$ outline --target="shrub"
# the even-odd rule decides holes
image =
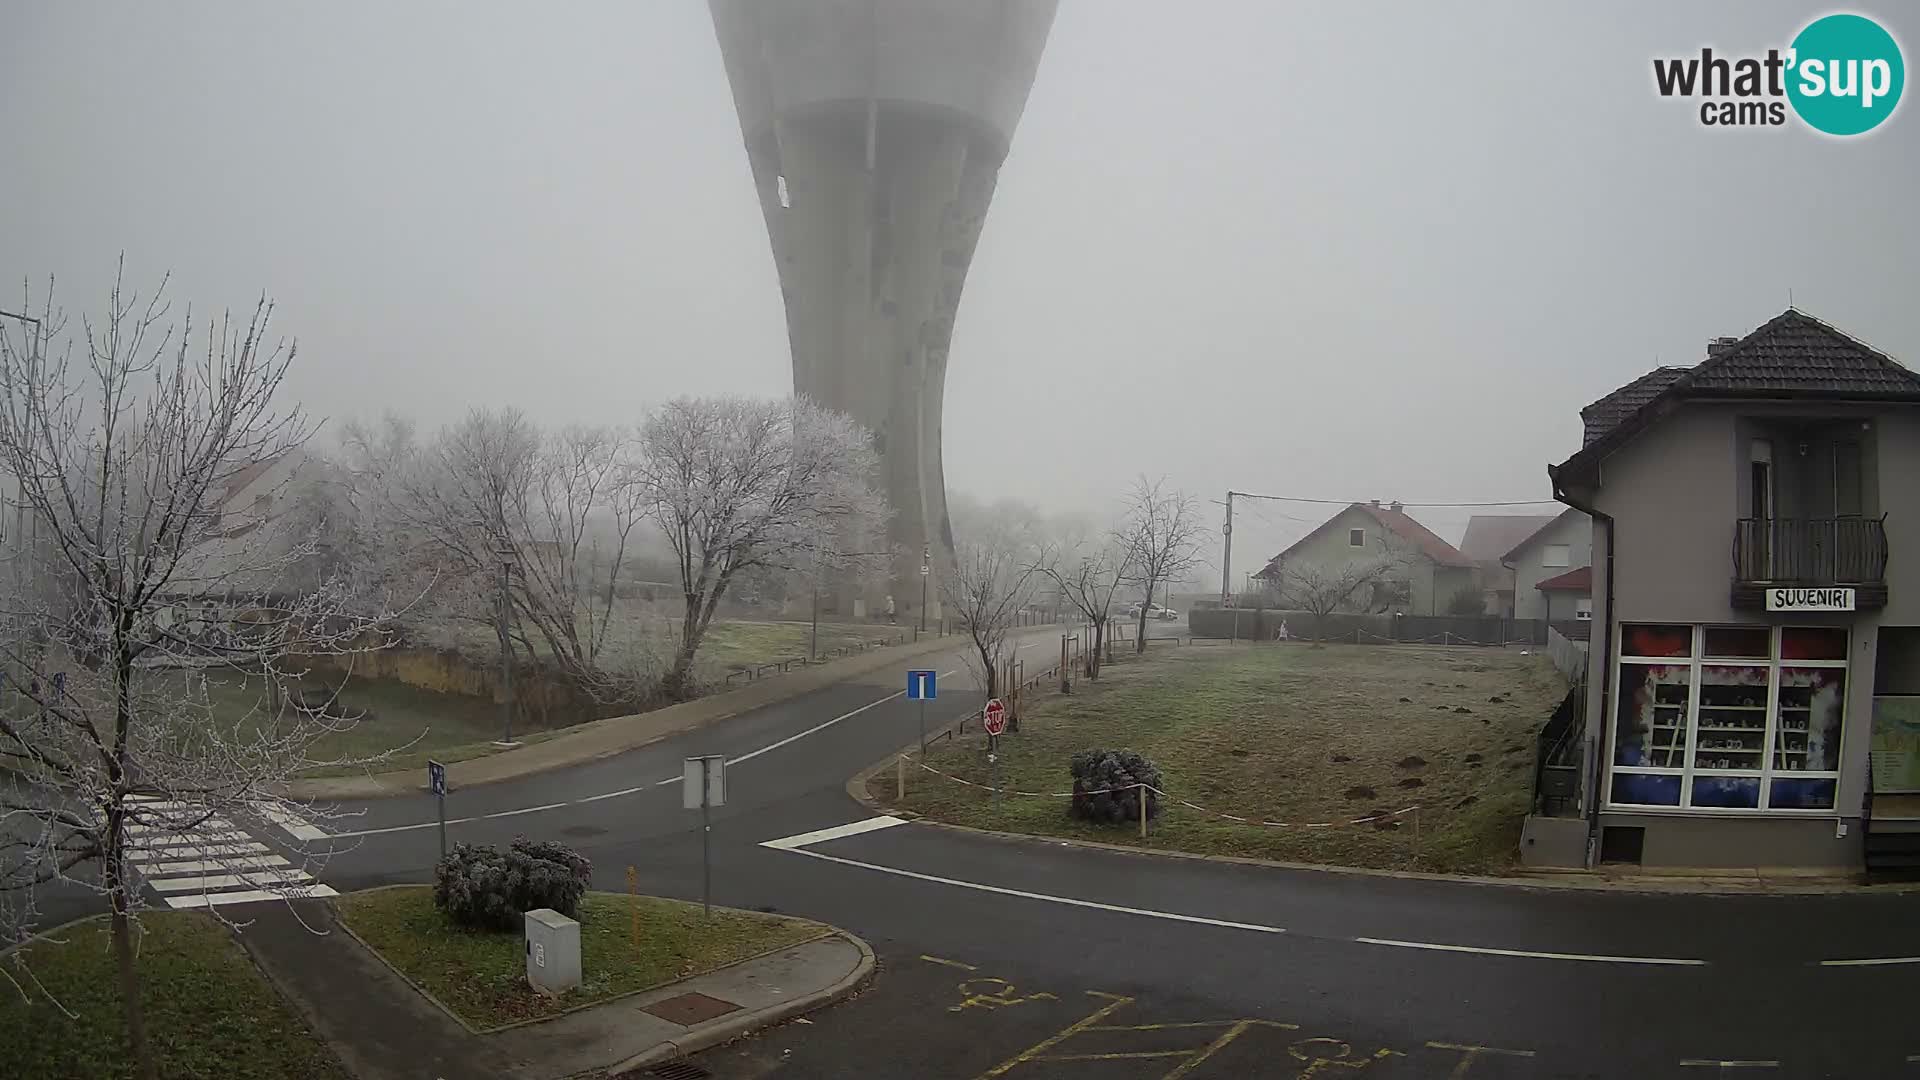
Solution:
[[[1141,796],[1145,795],[1147,818],[1157,818],[1159,811],[1159,795],[1153,790],[1143,790],[1132,785],[1145,784],[1156,790],[1164,787],[1160,772],[1151,761],[1130,750],[1097,750],[1075,753],[1070,763],[1074,791],[1068,809],[1072,816],[1099,824],[1122,825],[1139,822]]]
[[[591,874],[591,861],[565,845],[547,841],[532,841],[523,837],[515,839],[505,853],[490,845],[457,844],[436,866],[434,904],[458,924],[478,928],[513,931],[521,928],[525,911],[546,907],[575,918]]]

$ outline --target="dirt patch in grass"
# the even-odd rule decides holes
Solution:
[[[998,802],[975,789],[914,769],[902,808],[959,824],[1199,852],[1371,867],[1486,874],[1511,866],[1529,796],[1525,758],[1508,757],[1523,768],[1480,769],[1504,745],[1529,745],[1567,688],[1544,657],[1462,647],[1283,645],[1228,650],[1176,649],[1108,668],[1098,684],[1078,684],[1073,695],[1036,697],[1028,703],[1019,733],[1002,740],[1001,777],[1013,789],[1043,792],[1069,791],[1068,759],[1077,751],[1096,747],[1133,749],[1159,764],[1170,795],[1216,811],[1262,821],[1316,823],[1361,818],[1354,800],[1399,799],[1384,811],[1420,805],[1418,836],[1410,815],[1362,826],[1310,829],[1242,825],[1167,801],[1146,842],[1132,829],[1100,829],[1068,817],[1065,800],[1011,797]],[[977,783],[990,779],[983,739],[964,738],[932,749],[929,766]],[[885,769],[869,782],[873,796],[894,803],[893,772]],[[1404,776],[1417,757],[1421,777]]]
[[[583,984],[556,999],[532,990],[525,982],[524,940],[521,934],[472,931],[456,926],[433,906],[430,886],[375,890],[333,901],[347,925],[394,966],[475,1027],[481,1029],[548,1016],[698,974],[829,933],[831,928],[805,920],[719,909],[705,919],[699,905],[652,897],[634,898],[618,893],[588,893],[580,910]],[[632,914],[637,905],[641,930],[636,943],[632,935]]]
[[[156,911],[141,918],[147,932],[139,947],[146,1021],[162,1077],[218,1077],[224,1080],[346,1079],[347,1075],[327,1048],[287,1007],[221,925],[204,914]],[[21,976],[11,955],[0,962],[26,989],[25,995],[0,982],[0,1074],[25,1078],[116,1078],[134,1075],[132,1063],[123,1048],[121,1000],[104,918],[71,926],[24,948],[19,956],[46,992]]]

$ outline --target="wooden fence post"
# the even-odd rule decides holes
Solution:
[[[1136,789],[1139,807],[1139,834],[1141,839],[1146,839],[1148,835],[1147,788],[1145,784],[1137,784]]]

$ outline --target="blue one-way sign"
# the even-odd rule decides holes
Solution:
[[[936,672],[932,670],[910,670],[907,674],[907,687],[906,692],[908,700],[932,700],[936,698]]]

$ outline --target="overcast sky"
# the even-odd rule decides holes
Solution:
[[[995,198],[958,313],[946,399],[946,462],[951,486],[1083,508],[1148,472],[1217,500],[1226,488],[1331,499],[1486,500],[1548,497],[1544,466],[1578,448],[1578,407],[1657,363],[1694,363],[1712,335],[1743,333],[1794,302],[1910,364],[1920,362],[1920,102],[1862,140],[1826,140],[1801,128],[1703,129],[1693,106],[1653,94],[1651,58],[1782,46],[1825,4],[1283,4],[1262,0],[1064,0]],[[783,394],[792,385],[779,292],[711,22],[701,0],[531,4],[13,3],[0,42],[0,279],[58,277],[69,307],[96,306],[118,252],[142,284],[171,269],[175,296],[208,308],[271,293],[303,359],[292,389],[317,412],[337,419],[392,408],[437,425],[476,405],[518,405],[540,420],[630,421],[663,396],[720,391]],[[1325,517],[1312,505],[1262,504],[1243,518],[1241,570]],[[1920,23],[1910,7],[1859,5],[1903,39],[1912,66]],[[1457,540],[1468,510],[1419,512],[1441,534]]]

